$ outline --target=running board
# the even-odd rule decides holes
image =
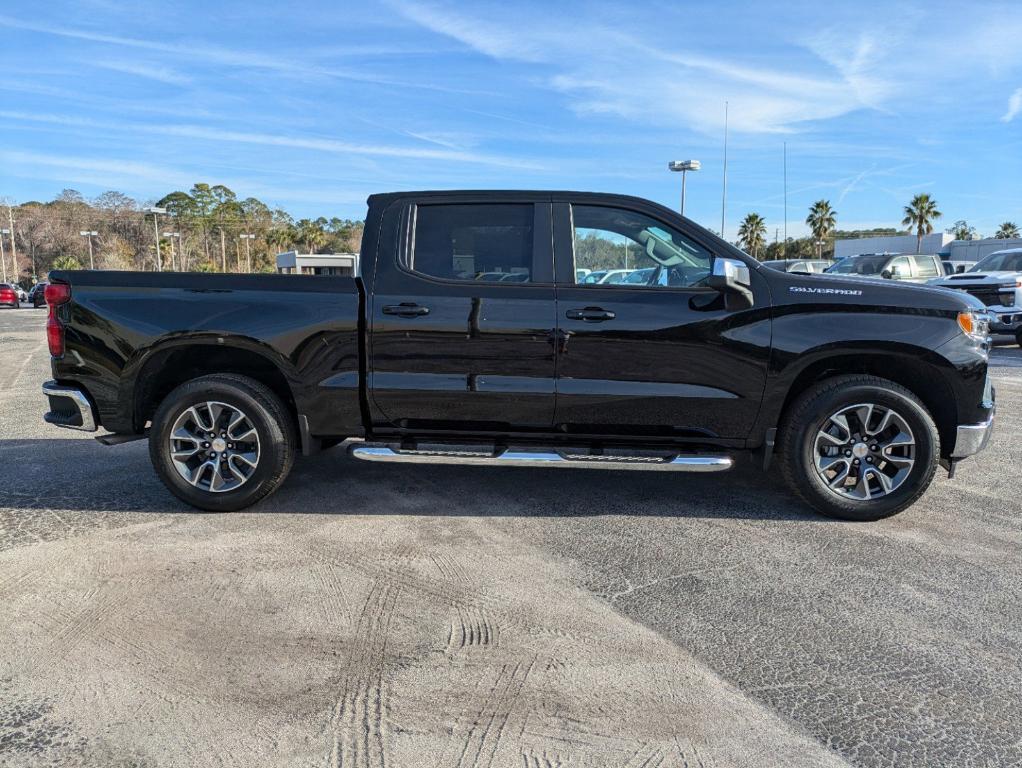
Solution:
[[[661,457],[618,455],[599,455],[507,450],[497,453],[486,451],[392,449],[388,447],[355,445],[349,450],[352,456],[365,461],[434,464],[583,468],[593,468],[619,470],[703,472],[717,472],[732,469],[733,461],[730,456],[720,454],[680,455]]]

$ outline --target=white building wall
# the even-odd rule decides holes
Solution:
[[[953,261],[979,261],[986,256],[996,251],[1022,247],[1022,238],[1004,239],[987,238],[985,239],[967,241],[955,240],[948,245],[946,252],[949,259]]]
[[[846,256],[871,253],[915,253],[917,248],[917,239],[915,235],[900,235],[841,240],[835,241],[835,258],[838,259]],[[950,243],[954,239],[951,235],[944,233],[932,233],[923,237],[919,252],[932,254],[941,252],[946,244]]]

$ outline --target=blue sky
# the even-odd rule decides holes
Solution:
[[[897,225],[907,199],[923,190],[937,197],[945,226],[962,217],[989,235],[1005,219],[1022,223],[1022,2],[992,3],[500,2],[455,3],[426,1],[265,3],[180,0],[171,4],[109,0],[40,3],[6,0],[0,10],[0,197],[50,200],[65,186],[93,196],[112,188],[149,200],[199,181],[222,183],[303,216],[363,217],[365,196],[375,191],[426,188],[566,188],[638,194],[676,207],[681,181],[665,169],[668,159],[700,159],[704,169],[689,178],[687,213],[705,226],[720,228],[724,100],[729,102],[730,131],[726,236],[733,239],[739,218],[754,210],[766,218],[771,237],[783,224],[782,144],[788,144],[788,232],[803,235],[807,205],[818,198],[830,199],[842,228]]]

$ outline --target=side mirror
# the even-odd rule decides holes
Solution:
[[[751,289],[751,280],[749,267],[737,259],[723,258],[716,258],[713,263],[712,272],[707,281],[708,286],[727,296],[742,297],[748,307],[753,306],[753,295]]]
[[[881,278],[890,280],[895,276],[896,272],[889,268],[882,270],[881,274]]]

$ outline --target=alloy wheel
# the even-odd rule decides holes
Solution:
[[[258,434],[252,421],[240,408],[221,402],[209,401],[191,406],[182,412],[174,422],[169,438],[170,455],[175,469],[184,480],[196,488],[215,493],[233,491],[246,483],[256,471],[260,455],[260,444]]]
[[[874,403],[861,403],[845,407],[827,417],[818,431],[813,446],[813,456],[817,473],[829,491],[843,498],[858,501],[867,501],[883,497],[897,490],[907,479],[914,465],[916,446],[914,435],[905,418],[892,408]]]

